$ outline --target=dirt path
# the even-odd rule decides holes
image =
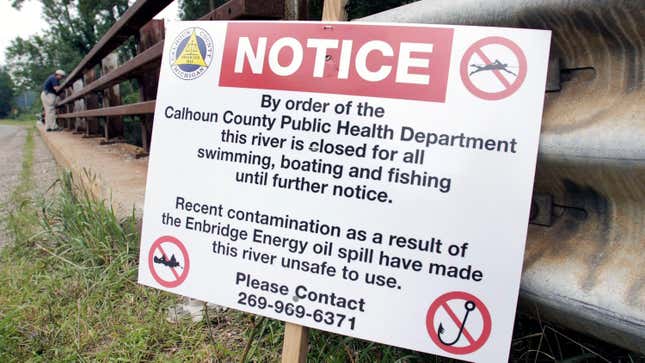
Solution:
[[[9,209],[8,203],[11,195],[20,182],[20,176],[22,167],[23,153],[23,147],[26,139],[27,131],[26,127],[0,125],[0,247],[7,243],[8,236],[5,230],[7,214]],[[52,184],[56,177],[56,164],[51,154],[40,137],[38,132],[34,132],[34,143],[33,174],[34,192],[36,197],[40,196]]]

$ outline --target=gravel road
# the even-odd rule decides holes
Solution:
[[[22,165],[23,153],[23,148],[28,130],[24,127],[0,125],[0,248],[7,242],[8,237],[5,231],[5,225],[8,211],[10,207],[7,203],[9,198],[19,182]],[[35,144],[34,153],[33,168],[34,196],[40,195],[45,192],[55,179],[57,175],[56,168],[56,164],[51,154],[40,137],[38,132],[34,130],[34,138]]]

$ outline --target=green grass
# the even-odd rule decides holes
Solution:
[[[139,361],[192,360],[203,361],[219,356],[224,360],[227,353],[210,344],[203,324],[195,324],[189,321],[172,324],[165,320],[165,310],[178,301],[176,297],[136,284],[138,233],[135,218],[119,220],[105,203],[93,201],[87,193],[75,188],[72,177],[66,174],[61,180],[58,195],[52,200],[37,205],[23,191],[29,183],[20,184],[13,200],[21,205],[10,217],[9,228],[14,238],[14,244],[6,247],[0,255],[0,361],[79,361],[94,360]]]
[[[30,117],[32,118],[24,120],[8,119],[0,119],[0,125],[13,126],[23,126],[23,127],[35,125],[36,121],[35,117]]]
[[[136,284],[138,233],[136,220],[132,217],[119,221],[112,210],[103,202],[96,202],[83,190],[75,186],[72,177],[68,173],[60,179],[57,187],[59,191],[51,201],[39,200],[32,195],[32,168],[34,148],[34,127],[27,130],[20,181],[9,201],[11,211],[6,224],[14,242],[4,248],[0,254],[0,362],[114,360],[118,361],[171,360],[181,361],[192,360],[205,361],[212,357],[224,359],[236,354],[238,350],[225,351],[211,344],[203,324],[195,324],[189,321],[172,324],[165,320],[165,309],[178,301],[177,297]]]

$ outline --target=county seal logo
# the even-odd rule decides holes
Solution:
[[[181,79],[188,80],[192,80],[198,78],[208,69],[213,57],[213,41],[207,32],[203,29],[195,27],[183,30],[175,39],[170,48],[170,66],[173,73]]]

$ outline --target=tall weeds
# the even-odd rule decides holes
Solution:
[[[105,201],[96,201],[84,187],[76,183],[71,173],[65,172],[59,180],[60,191],[55,198],[44,205],[41,211],[39,221],[43,232],[47,237],[46,247],[50,247],[56,250],[59,255],[86,268],[111,268],[115,265],[117,270],[129,273],[133,272],[136,268],[138,236],[136,219],[133,214],[127,218],[119,220],[116,216],[112,207]]]

